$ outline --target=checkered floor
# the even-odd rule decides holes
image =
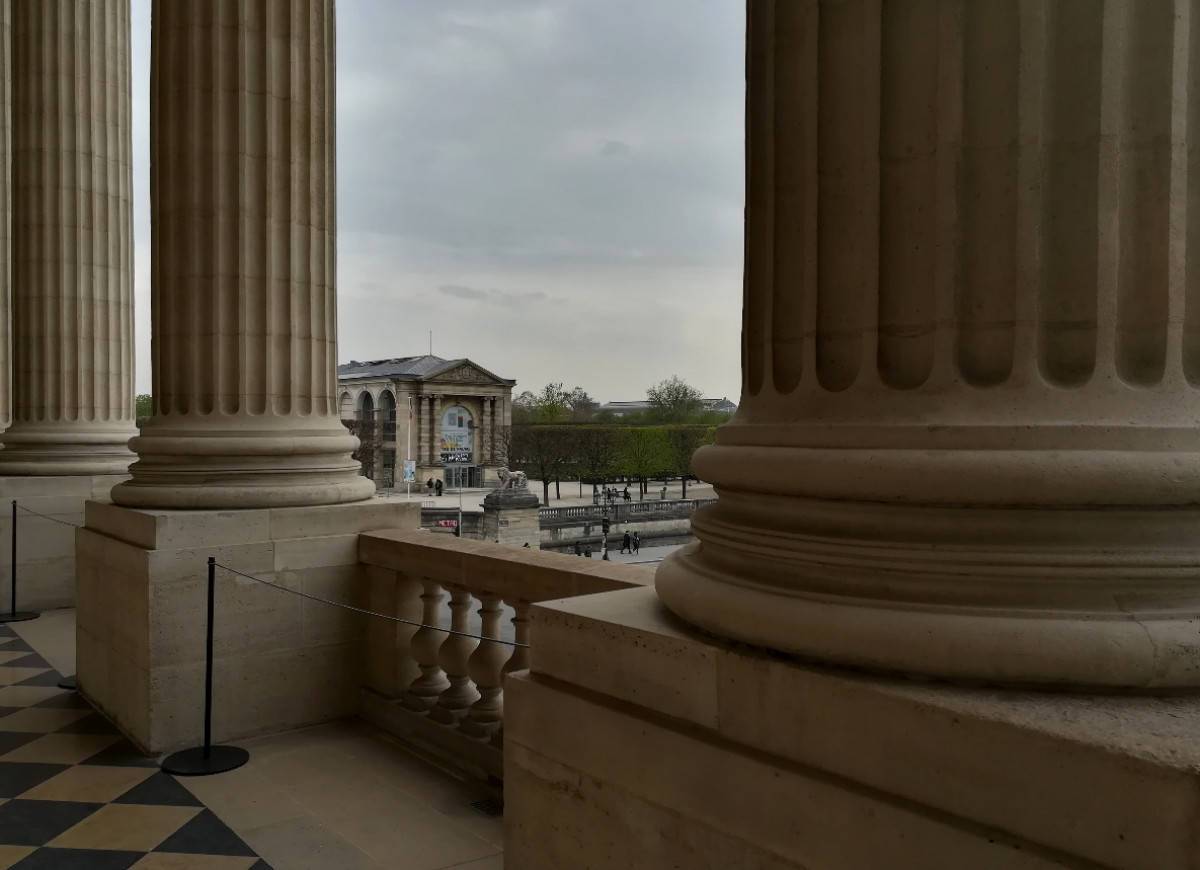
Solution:
[[[0,625],[0,868],[40,870],[270,870],[243,841],[174,778],[159,771],[156,762],[139,754],[107,721],[76,694],[56,688],[61,675],[7,626]]]

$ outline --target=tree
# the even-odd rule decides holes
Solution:
[[[600,404],[593,400],[588,393],[577,385],[567,397],[567,404],[570,410],[573,421],[578,422],[589,422]]]
[[[647,398],[657,419],[662,422],[682,423],[687,421],[701,412],[703,408],[703,395],[700,390],[690,385],[676,375],[647,389]]]
[[[524,424],[534,422],[537,410],[537,398],[533,392],[526,390],[513,399],[512,410],[512,416],[514,424]]]
[[[710,443],[715,429],[695,426],[678,426],[670,428],[667,432],[667,439],[671,456],[672,471],[680,476],[682,484],[682,497],[687,499],[687,485],[689,478],[693,478],[691,464],[693,454],[706,443]]]
[[[594,492],[597,485],[606,483],[613,475],[619,454],[618,431],[614,427],[588,426],[578,430],[575,445],[575,455],[581,481],[592,484]]]
[[[543,503],[549,505],[549,487],[551,481],[560,479],[562,468],[570,459],[571,447],[568,427],[540,425],[519,425],[512,428],[511,458],[516,465],[530,476],[541,480],[543,488]]]
[[[638,481],[641,498],[645,495],[649,478],[666,474],[671,465],[671,454],[665,431],[660,427],[623,428],[618,455],[618,468],[620,472]]]
[[[151,417],[153,413],[153,403],[152,396],[148,394],[138,394],[135,400],[135,418],[139,426],[145,420]]]

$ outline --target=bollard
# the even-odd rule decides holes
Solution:
[[[0,615],[0,624],[27,621],[38,618],[39,614],[35,612],[17,611],[17,519],[18,509],[17,502],[14,498],[11,507],[11,551],[10,588],[11,596],[9,613]]]
[[[216,557],[208,557],[206,658],[204,713],[204,740],[201,746],[178,751],[164,759],[161,766],[163,772],[179,776],[205,776],[226,772],[242,766],[248,761],[249,753],[240,747],[221,745],[213,746],[211,740],[215,595]]]

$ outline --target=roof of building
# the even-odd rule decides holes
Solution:
[[[339,380],[370,378],[386,378],[394,380],[406,380],[423,381],[432,379],[461,367],[467,366],[494,380],[512,385],[515,381],[498,376],[467,358],[461,358],[449,360],[432,355],[423,355],[368,361],[353,360],[337,367]]]

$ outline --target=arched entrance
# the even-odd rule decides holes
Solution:
[[[482,469],[476,464],[475,435],[475,423],[471,410],[461,405],[452,405],[443,412],[441,423],[441,439],[439,447],[439,456],[444,467],[444,485],[451,489],[474,488],[482,486]]]

